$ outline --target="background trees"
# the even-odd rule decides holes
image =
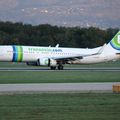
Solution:
[[[50,46],[48,45],[54,46],[59,43],[61,47],[76,47],[87,48],[87,47],[91,48],[99,46],[109,42],[114,35],[118,30],[119,29],[113,29],[111,28],[103,30],[98,28],[92,27],[88,28],[72,27],[64,27],[52,26],[48,24],[34,26],[27,24],[20,23],[4,22],[1,21],[0,24],[0,45],[14,45],[12,44],[19,45],[25,45],[46,46]]]

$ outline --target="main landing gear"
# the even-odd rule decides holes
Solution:
[[[58,68],[58,70],[63,70],[63,65],[59,65]]]
[[[58,65],[57,69],[58,67],[58,70],[63,70],[64,68],[64,66],[62,65]],[[56,70],[56,66],[51,66],[50,69],[52,70]]]
[[[51,66],[50,69],[52,70],[56,70],[56,66]]]

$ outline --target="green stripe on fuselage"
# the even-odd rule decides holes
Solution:
[[[23,50],[22,46],[13,46],[13,57],[12,61],[15,62],[21,62],[23,59]]]
[[[23,50],[22,46],[18,46],[18,62],[21,62],[23,59]]]
[[[17,46],[18,52],[18,57],[17,61],[20,62],[23,60],[23,50],[22,46]]]

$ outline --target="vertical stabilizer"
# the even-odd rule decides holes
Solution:
[[[120,30],[113,38],[110,42],[110,45],[115,49],[120,51]]]

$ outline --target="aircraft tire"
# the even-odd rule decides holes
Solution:
[[[55,70],[56,68],[56,66],[51,66],[50,68],[51,70]]]
[[[63,70],[64,67],[61,65],[59,65],[58,68],[58,70]]]

